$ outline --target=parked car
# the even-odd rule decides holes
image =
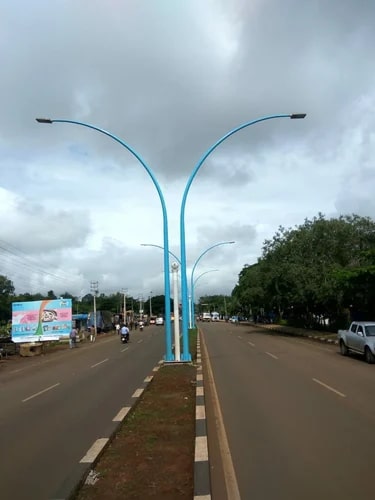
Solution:
[[[345,356],[349,354],[349,352],[353,352],[364,355],[365,359],[368,363],[375,363],[375,322],[352,322],[350,326],[349,330],[338,330],[338,338],[341,354]]]
[[[164,318],[162,317],[157,317],[155,321],[155,324],[160,326],[161,324],[161,326],[164,325]]]
[[[239,321],[239,320],[238,316],[233,316],[228,320],[232,323],[238,323]]]

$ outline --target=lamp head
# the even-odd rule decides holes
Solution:
[[[46,118],[36,118],[36,120],[38,123],[51,124],[54,122],[50,119]]]

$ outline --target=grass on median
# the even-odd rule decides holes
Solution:
[[[196,367],[190,363],[179,365],[167,365],[160,368],[134,408],[125,420],[117,434],[103,454],[95,468],[99,480],[93,485],[84,485],[75,500],[90,500],[145,499],[149,498],[166,500],[189,499],[193,498],[194,482],[195,403]],[[196,331],[191,331],[190,336],[190,350],[193,360],[196,358]]]

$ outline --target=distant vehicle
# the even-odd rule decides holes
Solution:
[[[164,318],[162,317],[157,317],[155,321],[155,324],[160,326],[164,325]]]
[[[204,312],[202,315],[202,321],[206,321],[210,322],[211,320],[211,314],[208,312]]]
[[[350,326],[349,330],[338,330],[338,337],[341,354],[345,356],[349,354],[349,352],[353,352],[364,355],[366,361],[371,364],[375,363],[375,322],[352,322]]]
[[[229,321],[232,323],[238,323],[239,321],[239,320],[238,316],[234,316],[230,317]]]
[[[211,316],[212,321],[218,321],[220,320],[220,316],[218,312],[213,312],[212,311]]]
[[[156,322],[156,318],[157,320],[156,316],[151,316],[149,322],[150,326],[151,324],[155,324]]]

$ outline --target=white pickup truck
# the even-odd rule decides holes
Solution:
[[[350,351],[364,355],[365,359],[368,363],[375,363],[375,322],[352,322],[348,330],[338,330],[338,338],[341,354],[345,356],[349,354]]]

